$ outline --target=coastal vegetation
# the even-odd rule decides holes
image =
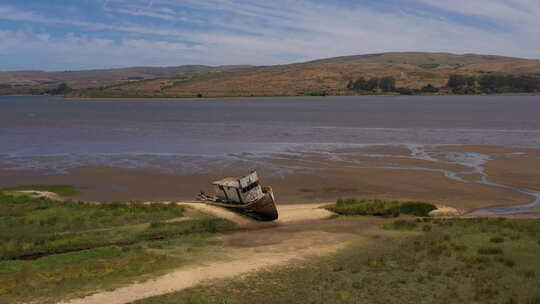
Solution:
[[[11,303],[28,301],[53,302],[68,296],[76,296],[103,286],[109,288],[130,282],[135,279],[148,278],[213,255],[221,250],[218,241],[210,240],[211,236],[233,230],[235,225],[227,220],[215,218],[188,208],[174,204],[103,203],[63,202],[40,197],[0,194],[0,302]]]
[[[538,238],[540,231],[540,222],[536,220],[482,219],[420,219],[398,220],[386,225],[385,229],[372,232],[369,237],[360,238],[351,246],[331,256],[296,263],[292,266],[277,267],[236,279],[216,281],[183,291],[139,301],[138,304],[205,303],[356,303],[360,302],[371,303],[538,303],[540,299],[540,242]]]
[[[325,208],[340,215],[350,215],[348,216],[360,215],[364,216],[368,215],[372,216],[397,217],[401,214],[411,215],[425,217],[432,211],[438,209],[433,205],[428,203],[418,202],[385,201],[379,200],[369,200],[347,199],[338,199],[336,203]]]

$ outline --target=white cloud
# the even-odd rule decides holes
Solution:
[[[431,0],[416,0],[422,3],[435,7],[464,15],[475,16],[479,16],[496,20],[507,21],[511,23],[516,23],[523,24],[524,21],[534,21],[538,22],[538,14],[540,11],[540,2],[536,0],[458,0],[449,1]]]
[[[40,69],[45,63],[52,70],[62,70],[70,68],[78,69],[138,66],[180,65],[188,61],[198,61],[198,54],[206,48],[199,46],[190,47],[180,43],[135,39],[126,39],[118,42],[108,39],[100,39],[70,34],[61,39],[53,39],[45,35],[19,31],[15,32],[5,31],[0,31],[0,56],[5,57],[17,56],[27,59],[28,65],[23,69]]]
[[[0,7],[0,19],[26,21],[44,24],[65,24],[90,31],[101,30],[131,33],[130,37],[145,36],[115,41],[72,34],[62,38],[22,31],[0,32],[0,53],[10,52],[11,56],[39,52],[57,67],[80,64],[89,67],[149,65],[211,64],[274,64],[336,56],[389,51],[438,51],[462,53],[474,52],[527,57],[538,57],[540,46],[539,27],[540,3],[535,0],[456,0],[451,2],[439,0],[412,0],[408,3],[421,4],[469,17],[482,18],[509,28],[507,31],[496,31],[450,21],[445,15],[435,15],[427,9],[418,15],[402,11],[384,12],[358,7],[354,8],[305,0],[275,0],[270,2],[215,0],[185,0],[181,1],[167,0],[109,0],[105,10],[118,18],[114,24],[73,20],[66,18],[48,18],[33,12],[22,12],[12,7]],[[153,26],[128,23],[125,15],[150,18]],[[205,25],[207,29],[194,30],[190,25]],[[183,8],[195,9],[196,13],[187,13]]]

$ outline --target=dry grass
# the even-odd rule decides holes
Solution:
[[[298,64],[246,68],[190,74],[175,78],[161,79],[133,83],[126,85],[114,86],[102,91],[79,92],[78,94],[98,97],[103,96],[130,97],[181,97],[272,96],[355,95],[346,89],[347,81],[360,77],[379,77],[392,76],[397,79],[397,86],[418,89],[428,84],[444,87],[450,74],[479,75],[486,72],[525,73],[540,72],[540,61],[518,59],[514,58],[480,55],[458,55],[442,53],[388,53],[368,56],[355,56],[334,58]]]

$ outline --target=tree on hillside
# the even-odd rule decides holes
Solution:
[[[480,90],[485,93],[502,93],[503,89],[506,85],[506,76],[504,75],[493,74],[490,74],[486,75],[482,75],[479,80],[479,82]]]
[[[466,77],[466,83],[467,87],[475,87],[476,85],[476,78],[472,76],[468,76],[470,77]]]
[[[361,77],[354,81],[350,80],[346,88],[353,90],[363,93],[370,92],[375,92],[380,89],[385,92],[394,92],[396,89],[396,81],[394,77],[389,76],[381,78],[373,77],[368,79]]]
[[[520,93],[529,93],[536,92],[540,91],[540,77],[532,75],[513,75],[497,74],[493,73],[493,74],[482,75],[479,80],[479,86],[481,91],[485,93],[503,93],[507,92]]]
[[[374,91],[378,89],[380,84],[380,79],[376,77],[372,77],[374,78],[370,78],[367,82],[366,90],[369,91]]]
[[[456,74],[454,75],[450,75],[449,78],[447,85],[449,88],[454,89],[460,89],[466,86],[467,86],[467,80],[465,76]]]
[[[371,78],[367,80],[363,77],[361,77],[355,81],[350,81],[347,88],[352,89],[358,91],[374,91],[378,89],[379,87],[379,82],[380,82],[379,78]]]
[[[524,91],[529,93],[536,92],[540,92],[540,77],[536,76],[537,77],[530,75],[526,75],[518,77],[520,86],[519,84],[520,89]]]
[[[384,77],[380,79],[379,86],[383,92],[391,92],[395,91],[396,87],[396,81],[393,77],[389,76],[388,77]]]
[[[349,84],[349,89],[354,89],[352,90],[360,91],[367,90],[367,82],[364,77],[361,77],[355,81],[351,81]]]
[[[449,87],[454,93],[461,94],[473,93],[475,89],[476,84],[476,80],[473,76],[469,76],[454,74],[455,75],[450,75],[448,80],[447,87]]]
[[[47,92],[50,94],[55,95],[63,95],[68,93],[72,91],[72,90],[66,83],[62,83],[58,85],[58,87]]]
[[[435,87],[431,84],[429,84],[425,86],[421,89],[421,92],[426,93],[437,93],[441,90],[439,88]]]

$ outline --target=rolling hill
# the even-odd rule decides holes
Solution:
[[[227,66],[213,67],[201,65],[183,65],[185,66],[167,67],[134,67],[119,69],[93,70],[55,72],[35,71],[14,71],[0,72],[0,94],[7,94],[11,92],[37,92],[57,87],[60,83],[66,83],[71,87],[76,89],[92,87],[111,86],[137,81],[167,77],[171,78],[200,73],[204,73],[219,72],[237,68],[243,68],[249,66]]]
[[[185,66],[173,68],[134,68],[114,70],[53,73],[35,73],[52,82],[67,82],[71,87],[79,89],[71,93],[71,97],[214,97],[241,96],[285,96],[318,95],[322,92],[329,95],[352,95],[351,91],[346,88],[349,81],[362,77],[378,77],[391,76],[397,79],[397,87],[420,88],[428,84],[444,87],[450,74],[459,74],[475,76],[493,72],[512,74],[523,74],[540,73],[540,60],[534,60],[490,55],[408,52],[400,52],[338,57],[293,64],[269,66],[241,66],[223,67]],[[0,86],[6,83],[5,77],[0,72]],[[29,77],[25,78],[20,76],[19,81],[37,81]],[[22,72],[9,72],[13,74],[27,75]]]

